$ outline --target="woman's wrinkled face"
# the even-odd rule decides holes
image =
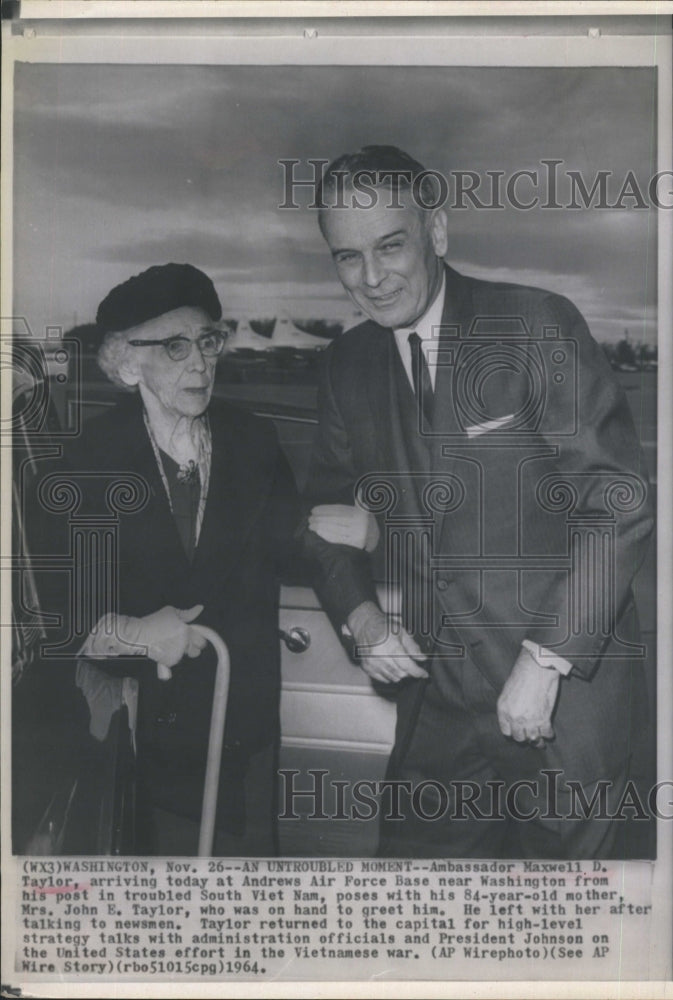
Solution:
[[[175,417],[197,417],[205,411],[212,395],[217,357],[204,357],[195,340],[213,328],[213,324],[205,310],[189,306],[173,310],[126,331],[127,341],[166,341],[178,336],[191,341],[191,348],[186,358],[178,361],[171,360],[163,344],[129,346],[128,375],[129,383],[138,385],[145,400],[148,394],[159,403],[168,416]]]

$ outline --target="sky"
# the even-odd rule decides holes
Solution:
[[[65,328],[93,319],[99,302],[114,285],[154,264],[188,261],[204,270],[214,281],[227,316],[350,319],[355,310],[338,283],[305,191],[297,192],[298,209],[284,209],[284,159],[298,159],[297,176],[309,175],[308,158],[328,159],[373,143],[395,144],[454,182],[456,170],[478,172],[480,200],[489,202],[488,171],[535,171],[541,200],[547,200],[545,159],[560,160],[557,200],[565,206],[571,198],[565,171],[580,171],[589,188],[598,170],[611,171],[608,201],[613,204],[630,170],[645,194],[656,163],[655,74],[648,68],[554,68],[331,66],[233,66],[17,64],[15,77],[14,162],[14,316],[23,316],[35,334],[47,325]],[[521,282],[561,292],[576,302],[599,340],[617,340],[627,328],[633,342],[656,339],[656,210],[614,209],[479,209],[466,204],[449,210],[450,243],[447,261],[461,271],[483,278]],[[517,187],[523,201],[535,193],[525,177]]]

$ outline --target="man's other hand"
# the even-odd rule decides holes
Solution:
[[[418,663],[426,658],[414,640],[402,626],[398,634],[392,634],[390,619],[372,602],[364,602],[348,616],[348,626],[355,640],[357,654],[363,669],[374,680],[385,683],[396,683],[407,677],[428,678],[428,673]]]
[[[497,712],[500,728],[505,736],[510,736],[517,742],[529,741],[538,746],[546,739],[551,739],[555,736],[551,720],[557,696],[560,674],[555,668],[549,669],[541,667],[527,649],[522,648],[500,695],[497,705]]]
[[[376,520],[371,513],[357,506],[341,504],[315,506],[310,513],[308,527],[326,541],[335,544],[348,545],[371,553],[379,542],[379,532]]]

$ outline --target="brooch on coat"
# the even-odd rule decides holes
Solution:
[[[181,484],[194,485],[198,483],[199,475],[197,463],[193,459],[188,461],[185,465],[181,465],[177,473],[177,479]]]

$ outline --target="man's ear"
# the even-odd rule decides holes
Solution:
[[[430,222],[430,228],[433,245],[436,255],[441,258],[445,257],[448,251],[448,217],[444,208],[438,208],[433,210]]]

